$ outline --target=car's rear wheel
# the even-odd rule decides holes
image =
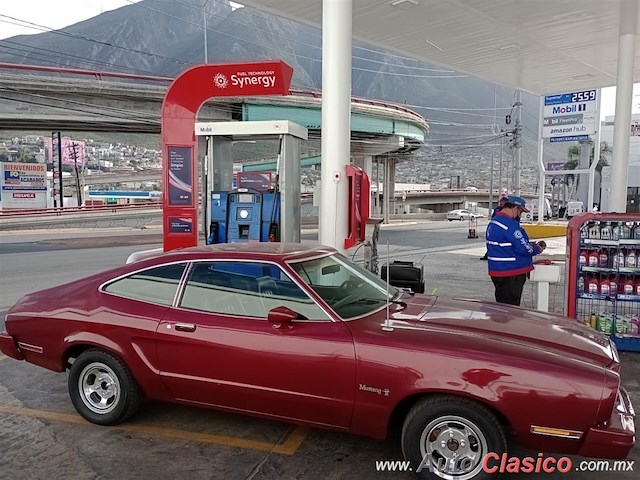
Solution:
[[[75,408],[82,417],[93,423],[103,425],[113,425],[124,421],[136,412],[142,403],[143,397],[141,390],[126,365],[117,357],[107,352],[96,349],[91,349],[82,353],[72,364],[68,380],[68,385],[70,397]]]
[[[497,453],[499,457],[507,450],[506,439],[502,427],[493,413],[486,407],[470,400],[453,396],[440,396],[427,399],[416,404],[410,411],[405,420],[402,433],[402,449],[406,460],[410,461],[413,472],[421,479],[477,480],[497,478],[498,474],[491,474],[483,471],[483,459],[489,453]]]

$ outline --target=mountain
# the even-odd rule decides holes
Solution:
[[[177,0],[173,1],[143,0],[137,3],[104,13],[61,30],[0,40],[0,62],[44,65],[165,76],[175,76],[190,66],[204,62],[203,0]],[[352,95],[403,104],[425,116],[430,122],[430,143],[438,148],[426,148],[422,154],[425,158],[440,157],[442,153],[455,152],[462,156],[471,151],[482,154],[483,158],[489,155],[494,136],[491,125],[496,124],[505,129],[512,129],[514,124],[506,125],[505,116],[511,112],[515,97],[513,89],[495,85],[476,78],[389,52],[361,43],[354,43],[353,53]],[[322,67],[321,30],[247,7],[234,9],[227,0],[211,0],[206,5],[207,39],[207,54],[209,63],[221,63],[281,59],[293,67],[292,89],[321,90]],[[523,121],[526,150],[534,147],[537,129],[538,98],[523,93]],[[523,156],[523,161],[535,165],[535,149]],[[494,117],[494,103],[497,109]]]

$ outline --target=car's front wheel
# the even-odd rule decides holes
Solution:
[[[124,421],[136,412],[142,403],[143,397],[141,390],[124,362],[110,353],[97,349],[90,349],[78,356],[71,366],[68,382],[69,393],[72,403],[81,416],[92,423],[103,425],[113,425]]]
[[[411,409],[405,420],[402,433],[402,449],[406,460],[410,461],[413,472],[420,478],[426,480],[442,479],[473,480],[496,478],[498,474],[486,472],[483,468],[483,459],[489,453],[495,453],[501,456],[507,448],[505,435],[501,425],[493,413],[486,407],[470,400],[453,396],[439,396],[429,398],[418,403]]]

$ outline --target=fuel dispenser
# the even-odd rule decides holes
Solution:
[[[307,140],[307,129],[291,121],[277,121],[196,122],[196,136],[206,137],[207,145],[203,176],[208,194],[203,197],[204,209],[203,221],[206,233],[206,244],[249,242],[283,242],[300,243],[300,140]],[[251,188],[232,188],[233,172],[233,143],[245,141],[257,142],[266,140],[279,140],[279,152],[276,170],[276,180],[271,191],[261,191]]]
[[[211,192],[210,209],[211,221],[206,244],[252,242],[273,242],[280,241],[280,194],[276,192],[261,192],[251,189],[242,188],[227,192]]]

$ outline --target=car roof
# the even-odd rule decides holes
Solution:
[[[307,243],[253,242],[245,243],[229,243],[191,247],[164,252],[158,249],[138,253],[131,262],[153,259],[171,260],[197,258],[201,258],[210,255],[214,257],[223,257],[229,254],[234,258],[254,259],[259,258],[266,259],[270,257],[279,258],[286,260],[319,256],[338,252],[333,248],[317,244]]]

